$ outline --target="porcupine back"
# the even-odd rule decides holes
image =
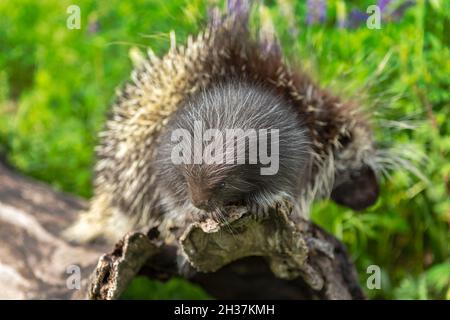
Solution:
[[[372,153],[371,140],[367,125],[356,107],[321,89],[306,75],[284,63],[280,48],[274,39],[253,36],[248,29],[249,5],[244,1],[229,1],[227,14],[221,15],[215,10],[207,27],[195,37],[189,37],[185,46],[176,46],[174,33],[171,34],[171,48],[163,58],[159,58],[149,49],[148,58],[137,70],[132,71],[131,81],[119,92],[109,118],[100,136],[100,142],[96,149],[97,161],[95,168],[94,194],[89,211],[82,213],[78,222],[67,232],[67,236],[78,241],[85,241],[101,235],[115,240],[131,228],[162,222],[165,213],[159,210],[161,197],[152,162],[155,158],[158,139],[173,112],[184,102],[201,89],[206,89],[213,84],[242,76],[268,86],[292,105],[304,121],[311,137],[314,156],[311,175],[303,194],[301,204],[302,210],[307,211],[311,202],[315,198],[329,193],[334,180],[334,171],[340,166],[356,166]]]

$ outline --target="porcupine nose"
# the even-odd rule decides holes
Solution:
[[[192,204],[196,207],[202,210],[206,211],[211,210],[211,203],[210,198],[205,190],[198,190],[194,188],[190,190],[189,194],[191,201]]]

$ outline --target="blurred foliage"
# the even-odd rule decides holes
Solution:
[[[364,24],[352,29],[338,27],[338,21],[355,7],[363,11],[372,1],[326,0],[326,21],[307,26],[307,1],[271,0],[257,12],[261,23],[273,23],[286,53],[325,86],[366,106],[374,116],[374,126],[380,147],[392,147],[428,156],[426,162],[416,162],[417,174],[406,168],[392,172],[382,182],[382,196],[375,206],[359,214],[329,202],[318,203],[313,209],[313,219],[345,242],[356,262],[363,286],[368,276],[365,269],[372,264],[380,266],[383,273],[381,290],[366,290],[369,297],[392,299],[450,299],[449,227],[450,223],[450,123],[447,119],[450,111],[450,36],[450,0],[418,0],[395,21],[386,17],[380,30],[370,30]],[[24,173],[52,184],[55,188],[87,197],[92,194],[91,171],[97,134],[105,120],[107,110],[114,98],[114,90],[127,80],[132,67],[129,56],[130,48],[151,49],[162,55],[169,46],[169,32],[174,29],[179,43],[198,29],[205,20],[207,5],[204,0],[162,0],[106,1],[76,0],[81,9],[81,30],[69,30],[66,26],[67,8],[73,2],[62,0],[2,0],[0,4],[0,132],[0,155]],[[201,290],[180,280],[172,280],[165,285],[137,277],[123,298],[207,298]],[[392,1],[396,5],[402,1]]]
[[[182,279],[172,279],[165,283],[164,284],[156,281],[152,281],[148,278],[139,276],[134,279],[121,298],[124,299],[132,299],[136,298],[143,299],[210,299],[208,295],[200,288]]]

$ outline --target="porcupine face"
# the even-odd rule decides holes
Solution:
[[[291,110],[289,105],[269,90],[259,85],[248,83],[243,80],[232,80],[212,87],[202,91],[185,104],[173,115],[161,140],[156,167],[160,183],[167,196],[173,195],[174,201],[184,201],[199,209],[210,212],[232,204],[247,204],[252,201],[260,205],[270,205],[281,195],[295,197],[300,188],[302,179],[307,173],[310,153],[308,136],[296,113]],[[197,147],[202,156],[200,161],[195,161]],[[174,154],[181,157],[183,161],[173,160]],[[199,131],[204,139],[199,139]]]
[[[234,166],[202,165],[193,165],[195,166],[181,168],[181,172],[186,182],[188,197],[190,202],[197,208],[207,211],[211,211],[228,205],[244,203],[250,194],[260,192],[259,187],[247,178],[259,173],[257,168],[250,168],[244,165]],[[247,172],[242,172],[247,169]]]

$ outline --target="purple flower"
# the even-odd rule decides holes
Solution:
[[[308,0],[307,3],[307,24],[310,24],[309,25],[324,21],[326,17],[326,0]]]
[[[385,12],[385,10],[389,5],[392,1],[393,0],[378,0],[377,5],[380,9],[380,12],[383,13]]]
[[[416,1],[412,0],[406,0],[400,5],[392,12],[391,17],[394,20],[400,20],[400,19],[404,14],[407,9],[412,6],[416,4]]]
[[[366,22],[368,18],[368,14],[364,11],[362,11],[358,9],[352,9],[352,10],[349,15],[347,21],[346,26],[350,28],[355,28]]]
[[[248,0],[227,0],[227,5],[228,13],[232,15],[240,16],[244,16],[248,15],[250,5]]]

